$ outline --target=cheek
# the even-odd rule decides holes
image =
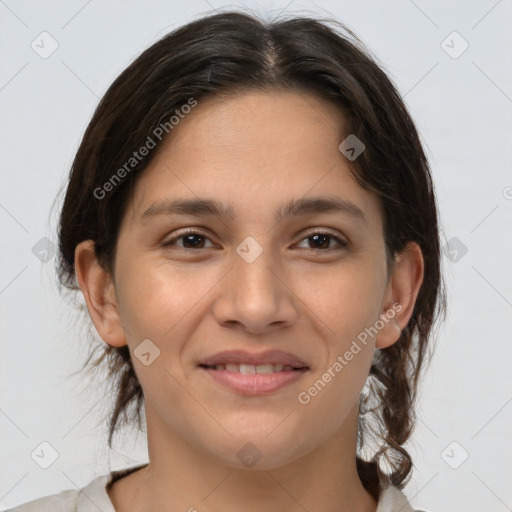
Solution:
[[[309,297],[304,297],[309,309],[314,311],[317,325],[325,325],[323,329],[326,352],[321,368],[309,379],[307,388],[302,390],[304,401],[308,401],[306,411],[314,417],[323,417],[327,430],[337,428],[341,425],[346,413],[358,399],[359,394],[367,379],[374,351],[374,338],[375,332],[370,329],[379,317],[383,290],[382,277],[374,270],[355,265],[347,265],[330,276],[315,281],[324,286],[309,287]]]
[[[200,279],[197,273],[192,277],[176,270],[169,265],[160,265],[142,261],[138,262],[134,261],[132,265],[125,266],[119,274],[120,289],[119,300],[122,320],[128,331],[145,336],[150,332],[155,336],[160,338],[191,310],[205,292],[202,291],[204,280]]]
[[[201,281],[196,274],[196,283],[188,278],[183,272],[178,272],[169,265],[153,264],[148,261],[134,261],[130,264],[119,268],[119,298],[121,322],[125,330],[136,374],[147,400],[155,404],[165,398],[165,403],[172,402],[178,410],[184,398],[183,389],[175,380],[180,372],[181,351],[190,334],[190,323],[186,319],[194,315],[194,307],[206,292],[194,285]],[[151,362],[147,365],[138,355],[148,351]],[[142,345],[143,340],[150,340],[153,344]]]
[[[309,278],[302,278],[300,283],[297,283],[297,290],[301,290],[300,294],[301,300],[316,316],[319,322],[325,324],[325,331],[336,346],[341,349],[345,343],[362,331],[378,319],[380,312],[380,306],[384,291],[383,281],[382,277],[375,269],[356,264],[346,264],[326,273],[310,274]]]
[[[367,379],[374,351],[373,332],[369,329],[379,317],[379,308],[382,291],[368,275],[364,278],[355,271],[345,273],[340,271],[336,279],[325,280],[323,292],[318,291],[311,295],[310,301],[315,303],[317,323],[325,325],[325,346],[327,354],[321,366],[307,381],[298,400],[307,418],[321,418],[324,432],[332,432],[340,427],[347,414],[358,400],[361,391]]]

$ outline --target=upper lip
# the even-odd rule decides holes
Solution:
[[[252,353],[242,350],[234,350],[230,351],[224,351],[202,359],[199,364],[206,366],[214,366],[218,364],[249,364],[253,365],[274,364],[279,364],[288,365],[297,368],[303,368],[308,367],[301,359],[289,353],[278,350],[269,350],[256,353]]]

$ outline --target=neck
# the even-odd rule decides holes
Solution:
[[[148,444],[150,464],[115,483],[110,492],[116,510],[123,512],[129,510],[170,512],[175,510],[219,512],[278,510],[285,512],[303,510],[347,512],[375,512],[378,504],[365,489],[358,475],[356,466],[357,418],[358,408],[353,409],[336,435],[305,455],[283,466],[266,470],[256,469],[257,465],[250,469],[238,469],[227,466],[192,447],[182,439],[170,433],[151,413],[147,405]]]

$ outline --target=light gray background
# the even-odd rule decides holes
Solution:
[[[246,5],[259,12],[276,13],[285,8],[288,13],[333,16],[349,25],[378,57],[402,93],[423,138],[432,166],[439,201],[443,244],[457,236],[468,253],[442,257],[449,295],[448,321],[438,332],[437,352],[422,387],[417,430],[408,446],[417,467],[405,492],[415,507],[433,511],[512,511],[512,384],[511,380],[512,234],[511,112],[512,104],[511,0],[490,0],[453,2],[417,0],[381,1],[249,2],[225,5],[220,1],[28,1],[0,0],[0,33],[2,54],[0,76],[1,146],[0,219],[2,225],[0,279],[2,390],[0,404],[1,456],[0,507],[7,508],[37,497],[84,485],[99,474],[148,460],[144,438],[128,431],[112,452],[106,450],[106,428],[98,422],[112,403],[95,382],[67,375],[79,368],[85,357],[85,341],[70,307],[63,302],[56,291],[52,259],[44,264],[31,250],[44,236],[55,242],[55,215],[49,219],[51,205],[64,179],[93,110],[111,82],[143,49],[172,29],[202,15]],[[45,30],[58,42],[58,49],[45,60],[30,46],[39,42]],[[48,469],[42,469],[31,457],[32,452],[51,454],[42,442],[51,443],[59,457]],[[465,43],[451,32],[457,31],[470,47],[456,58]]]

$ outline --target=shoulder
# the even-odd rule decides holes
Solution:
[[[107,491],[107,487],[111,482],[147,465],[147,462],[136,466],[115,471],[96,477],[87,485],[79,489],[65,490],[53,495],[42,497],[25,503],[10,509],[2,512],[99,512],[116,512]]]
[[[66,490],[56,494],[43,497],[30,501],[8,510],[4,512],[75,512],[77,509],[77,501],[80,490]]]
[[[104,512],[115,512],[106,492],[105,487],[112,477],[111,473],[94,478],[88,485],[80,489],[72,489],[64,490],[56,494],[46,496],[27,502],[5,511],[6,512],[85,512],[101,510]]]
[[[387,485],[381,489],[381,491],[376,512],[394,512],[399,509],[402,512],[428,512],[421,509],[413,509],[406,497],[398,488],[392,485]]]

